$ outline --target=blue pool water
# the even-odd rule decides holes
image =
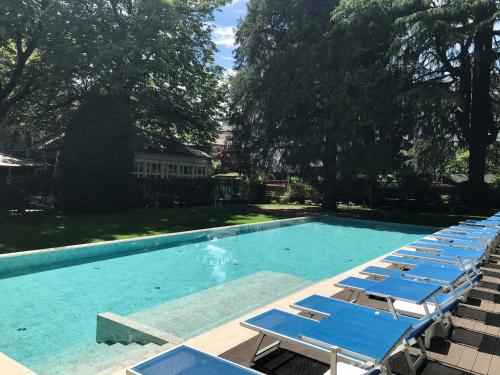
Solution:
[[[258,274],[281,275],[275,285],[271,285],[266,299],[277,296],[303,284],[294,280],[312,282],[336,275],[432,232],[432,228],[376,222],[334,219],[307,222],[259,231],[232,231],[237,235],[223,236],[228,230],[213,231],[203,240],[117,257],[69,265],[0,279],[0,351],[42,374],[56,373],[46,367],[47,360],[58,359],[60,368],[69,370],[75,360],[93,362],[93,357],[85,358],[83,347],[100,347],[95,342],[97,313],[109,311],[122,315],[140,314],[145,310],[214,288],[232,284],[245,286],[246,282],[237,284],[238,280]],[[200,331],[186,331],[179,333],[187,338]],[[245,311],[245,296],[241,296],[241,311]],[[288,280],[287,289],[280,288],[285,282],[279,280]],[[257,307],[252,300],[252,308]]]

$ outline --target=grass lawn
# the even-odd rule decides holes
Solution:
[[[11,214],[0,214],[0,253],[14,252],[83,243],[104,241],[160,234],[211,227],[260,222],[277,219],[321,213],[320,208],[313,206],[287,205],[238,205],[230,206],[183,208],[176,208],[161,210],[140,210],[118,213],[84,214],[33,213]],[[436,226],[449,226],[469,216],[462,215],[421,213],[376,210],[340,205],[338,215],[366,219]]]
[[[160,210],[138,210],[116,213],[78,214],[32,213],[0,214],[0,253],[14,252],[75,244],[113,240],[213,227],[260,222],[289,217],[305,215],[312,212],[319,211],[317,207],[270,205],[237,205],[229,206],[182,208],[175,208]]]

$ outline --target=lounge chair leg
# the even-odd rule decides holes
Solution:
[[[262,355],[262,354],[267,353],[272,349],[279,347],[281,342],[278,340],[267,346],[261,349],[261,346],[265,335],[261,333],[258,338],[257,340],[256,347],[253,358],[252,357],[252,362],[254,362],[258,359],[256,358]]]
[[[405,357],[408,365],[410,369],[411,374],[414,375],[416,374],[417,370],[421,365],[423,361],[427,358],[427,354],[423,343],[421,337],[418,337],[417,340],[418,346],[420,350],[421,353],[417,359],[413,362],[409,351],[409,347],[408,343],[405,343],[404,352]]]
[[[405,346],[404,351],[405,358],[409,367],[410,371],[412,375],[416,375],[416,370],[411,358],[409,351],[408,346]]]
[[[360,297],[362,292],[360,291],[352,291],[351,295],[351,299],[348,301],[351,303],[356,303],[359,298]],[[353,294],[356,297],[352,298]]]
[[[387,360],[383,362],[382,361],[381,372],[384,375],[392,375],[392,372],[389,365],[388,361]]]
[[[252,358],[252,362],[254,362],[258,354],[260,347],[262,344],[263,340],[265,336],[264,334],[259,334],[256,345],[253,357]]]
[[[435,325],[433,324],[425,331],[424,338],[424,345],[426,349],[429,349],[430,347],[431,340],[434,335],[435,331]]]
[[[427,358],[427,354],[424,346],[422,342],[421,338],[420,336],[417,340],[418,345],[421,353],[422,361],[426,358]]]
[[[427,354],[421,338],[420,336],[417,340],[418,346],[420,350],[420,354],[418,358],[413,362],[413,366],[415,371],[416,374],[416,372],[423,362],[427,357]]]
[[[454,327],[454,323],[451,315],[447,317],[448,323],[447,328],[446,337],[449,337]]]
[[[334,347],[331,348],[330,363],[330,375],[337,375],[337,362],[338,358],[337,357],[339,348],[334,346]]]

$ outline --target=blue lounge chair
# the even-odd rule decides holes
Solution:
[[[490,253],[495,250],[497,245],[497,241],[489,237],[484,238],[482,237],[475,237],[471,236],[461,233],[442,231],[429,235],[429,237],[439,240],[443,241],[476,241],[482,243],[489,249]]]
[[[453,247],[445,245],[422,243],[417,241],[405,246],[415,249],[421,252],[432,253],[439,255],[472,259],[478,262],[482,262],[486,257],[486,253],[482,251],[466,249]]]
[[[449,232],[443,231],[439,231],[427,236],[433,238],[440,240],[457,241],[455,240],[466,241],[474,241],[483,242],[487,244],[485,245],[489,245],[487,242],[492,240],[488,238],[485,239],[469,237],[467,235],[460,233]]]
[[[467,272],[464,271],[464,267],[460,265],[431,261],[417,258],[397,256],[393,255],[389,255],[381,260],[382,262],[389,263],[402,266],[409,266],[413,267],[418,266],[423,266],[440,269],[457,270],[464,273],[464,276],[469,280],[472,285],[477,285],[482,278],[483,274],[479,270],[474,267],[466,267]]]
[[[441,231],[447,233],[451,233],[462,234],[472,238],[478,238],[482,240],[488,240],[496,243],[500,235],[499,229],[498,227],[492,228],[488,227],[484,227],[476,225],[460,225],[456,226],[452,226]]]
[[[492,219],[494,218],[490,218],[488,219],[476,221],[472,220],[463,221],[459,223],[461,225],[474,227],[472,228],[482,228],[486,229],[490,228],[497,231],[500,229],[500,220]]]
[[[371,313],[387,319],[394,319],[391,313],[382,310],[351,303],[333,298],[326,297],[318,295],[312,295],[289,306],[302,312],[310,314],[310,316],[319,318],[330,317],[334,318],[341,311],[348,311],[355,314],[359,311],[363,311]],[[420,363],[425,357],[425,349],[420,337],[427,332],[436,322],[431,318],[424,317],[420,318],[399,315],[398,320],[411,324],[413,329],[406,338],[407,342],[411,345],[417,343],[421,351],[422,358],[417,359],[416,364]],[[433,330],[428,332],[426,339],[426,347],[430,346],[430,336]]]
[[[261,373],[217,357],[208,354],[185,345],[181,345],[135,365],[127,369],[127,375],[172,375],[176,374],[181,375],[254,375]]]
[[[401,270],[370,266],[360,272],[368,276],[389,277],[431,283],[442,285],[441,293],[446,292],[448,296],[466,301],[469,292],[480,280],[480,275],[472,277],[467,277],[461,269],[439,268],[420,264],[421,265],[410,265],[414,267],[409,270]],[[391,263],[400,266],[407,266],[407,264],[397,260]],[[392,257],[398,259],[403,259],[405,258]]]
[[[458,232],[467,233],[480,233],[488,235],[492,235],[496,236],[500,227],[492,221],[482,220],[484,221],[478,221],[473,223],[453,225],[444,230],[453,230]],[[479,224],[483,222],[485,224]],[[489,222],[490,226],[487,226]]]
[[[425,237],[417,241],[420,242],[434,244],[443,244],[448,245],[453,247],[464,248],[473,250],[486,251],[488,246],[483,242],[470,240],[442,240]]]
[[[320,321],[273,309],[240,323],[241,325],[259,333],[254,356],[254,360],[280,346],[282,342],[294,343],[316,352],[330,357],[331,374],[333,369],[338,369],[338,363],[343,362],[349,365],[351,370],[357,367],[367,372],[374,368],[381,368],[383,373],[388,368],[387,359],[399,348],[408,347],[405,339],[413,328],[409,323],[383,317],[367,311],[341,311],[333,318],[326,318]],[[261,349],[263,340],[266,336],[274,338],[275,342]],[[337,371],[337,375],[342,374]]]
[[[447,287],[452,287],[464,278],[464,272],[458,269],[443,269],[421,265],[420,266],[416,266],[409,270],[403,270],[386,268],[374,266],[369,266],[360,272],[369,276],[392,277],[395,278],[410,279],[418,281],[438,284]]]
[[[431,261],[438,262],[460,266],[464,270],[469,268],[473,268],[479,271],[480,263],[480,259],[475,258],[470,256],[465,257],[461,252],[455,250],[451,251],[444,251],[438,254],[435,254],[412,250],[406,250],[401,249],[392,253],[397,256],[426,260]]]
[[[494,241],[498,235],[484,231],[472,230],[466,230],[462,228],[450,227],[433,234],[433,236],[440,234],[445,234],[458,236],[462,236],[467,239],[477,239],[481,241]]]
[[[450,318],[451,312],[460,301],[459,297],[467,287],[466,285],[460,287],[449,293],[440,293],[441,286],[436,284],[423,283],[418,281],[397,279],[389,277],[381,281],[370,280],[353,277],[349,277],[335,284],[337,286],[343,288],[361,292],[366,294],[383,298],[388,302],[389,309],[395,318],[398,318],[399,314],[416,314],[441,321],[444,329],[447,330],[452,326],[452,322]],[[446,318],[448,324],[443,323]]]

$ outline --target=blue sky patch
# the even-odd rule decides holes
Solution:
[[[215,13],[215,26],[213,32],[213,37],[218,49],[216,56],[216,62],[221,66],[225,68],[228,73],[231,72],[234,60],[233,56],[234,42],[234,31],[239,19],[245,16],[247,9],[247,0],[234,0],[231,4],[224,6],[220,11]]]

